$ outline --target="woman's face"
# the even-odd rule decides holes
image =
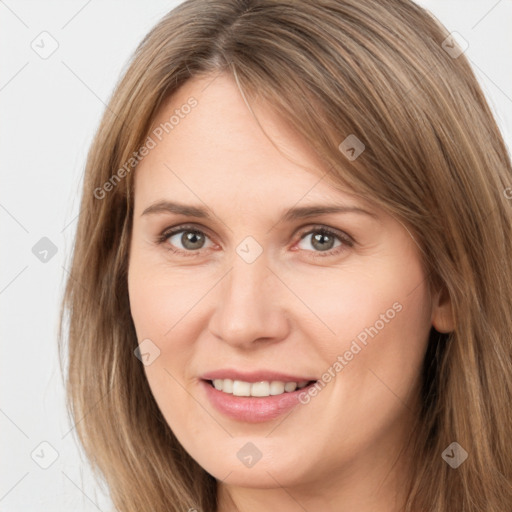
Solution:
[[[246,487],[319,486],[343,476],[356,483],[358,478],[382,475],[397,455],[415,408],[422,364],[431,325],[442,312],[429,292],[416,245],[403,225],[371,204],[327,182],[326,171],[305,144],[262,104],[252,105],[266,132],[294,161],[282,155],[263,134],[231,78],[224,75],[188,81],[160,110],[151,136],[155,144],[136,170],[134,212],[128,280],[131,309],[149,385],[165,419],[185,449],[210,474],[230,485]],[[315,212],[313,206],[342,208],[337,212]],[[180,204],[181,213],[169,203]]]

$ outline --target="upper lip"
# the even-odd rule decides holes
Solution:
[[[200,377],[205,380],[224,379],[228,379],[249,382],[272,381],[293,382],[312,381],[317,379],[307,376],[291,375],[269,370],[242,371],[233,369],[220,369],[218,370],[207,372]]]

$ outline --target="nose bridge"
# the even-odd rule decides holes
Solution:
[[[285,337],[288,328],[286,315],[279,300],[280,295],[278,288],[282,285],[270,269],[268,261],[265,254],[261,253],[254,259],[254,253],[247,257],[251,250],[244,252],[247,247],[243,242],[237,249],[237,253],[233,255],[231,269],[220,284],[220,291],[217,297],[218,302],[213,313],[210,324],[210,329],[217,337],[234,346],[247,347],[259,339],[279,339]]]

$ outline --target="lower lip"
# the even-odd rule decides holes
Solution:
[[[219,391],[211,385],[210,381],[200,380],[203,387],[209,400],[218,411],[229,417],[239,421],[255,423],[269,421],[274,419],[287,412],[300,403],[299,398],[300,393],[307,392],[314,383],[292,392],[288,392],[278,395],[273,395],[266,397],[241,397]]]

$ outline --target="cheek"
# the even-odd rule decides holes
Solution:
[[[203,280],[194,279],[194,275],[190,270],[182,272],[178,269],[171,268],[160,261],[155,262],[136,251],[131,259],[128,275],[128,286],[131,312],[139,341],[147,337],[152,337],[161,341],[176,338],[175,333],[187,325],[193,325],[194,310],[208,289]]]
[[[342,369],[338,366],[338,375],[342,375],[342,379],[335,379],[334,390],[342,395],[341,402],[351,403],[352,410],[360,412],[363,416],[372,411],[375,420],[385,424],[413,397],[420,376],[430,328],[431,306],[427,282],[420,262],[416,257],[403,258],[390,257],[375,266],[370,272],[346,275],[343,283],[338,283],[339,301],[336,307],[330,306],[330,315],[327,319],[335,328],[338,340],[329,347],[325,347],[325,353],[331,365],[342,355]],[[328,307],[329,302],[325,302],[324,307]]]
[[[421,263],[414,252],[405,250],[399,254],[387,254],[380,258],[375,258],[371,267],[355,268],[327,279],[319,279],[323,286],[310,289],[308,305],[316,312],[323,322],[316,320],[308,327],[301,323],[303,329],[308,329],[307,338],[315,341],[315,349],[323,362],[323,377],[336,397],[335,403],[344,404],[353,414],[354,428],[372,411],[375,421],[391,422],[394,414],[399,414],[402,401],[407,402],[412,396],[419,379],[430,330],[431,306],[427,284]],[[301,293],[306,294],[305,286]],[[345,418],[343,422],[353,421]]]
[[[332,269],[317,269],[310,276],[296,273],[286,276],[286,280],[294,291],[303,301],[309,311],[300,318],[296,317],[300,329],[307,330],[307,338],[315,341],[315,345],[325,362],[334,361],[338,355],[349,349],[353,341],[357,340],[362,347],[369,347],[372,340],[381,340],[378,346],[384,349],[393,351],[393,346],[408,340],[409,346],[414,343],[414,339],[423,340],[430,327],[430,299],[426,288],[425,275],[416,254],[406,246],[402,253],[386,253],[372,259],[371,265],[364,261],[346,268]]]
[[[193,314],[193,304],[198,302],[191,300],[190,293],[178,293],[182,285],[174,274],[172,280],[168,277],[172,274],[154,266],[141,265],[136,255],[131,259],[128,277],[128,285],[131,312],[139,343],[150,339],[152,355],[157,350],[158,355],[152,359],[150,364],[144,364],[145,374],[152,393],[167,423],[182,434],[179,427],[186,424],[190,426],[200,424],[195,417],[188,417],[191,408],[187,406],[190,397],[184,388],[188,386],[188,364],[192,356],[193,344],[189,342],[196,333],[190,332],[195,323],[189,321]]]
[[[203,328],[198,316],[201,310],[201,300],[209,290],[203,280],[194,279],[190,272],[181,272],[175,269],[171,269],[159,262],[146,265],[141,262],[149,260],[135,252],[128,271],[128,285],[131,313],[139,343],[147,339],[156,345],[159,354],[150,365],[145,365],[145,372],[156,399],[165,390],[179,391],[181,385],[188,385],[190,378],[190,364],[195,348],[194,340],[198,339]]]

